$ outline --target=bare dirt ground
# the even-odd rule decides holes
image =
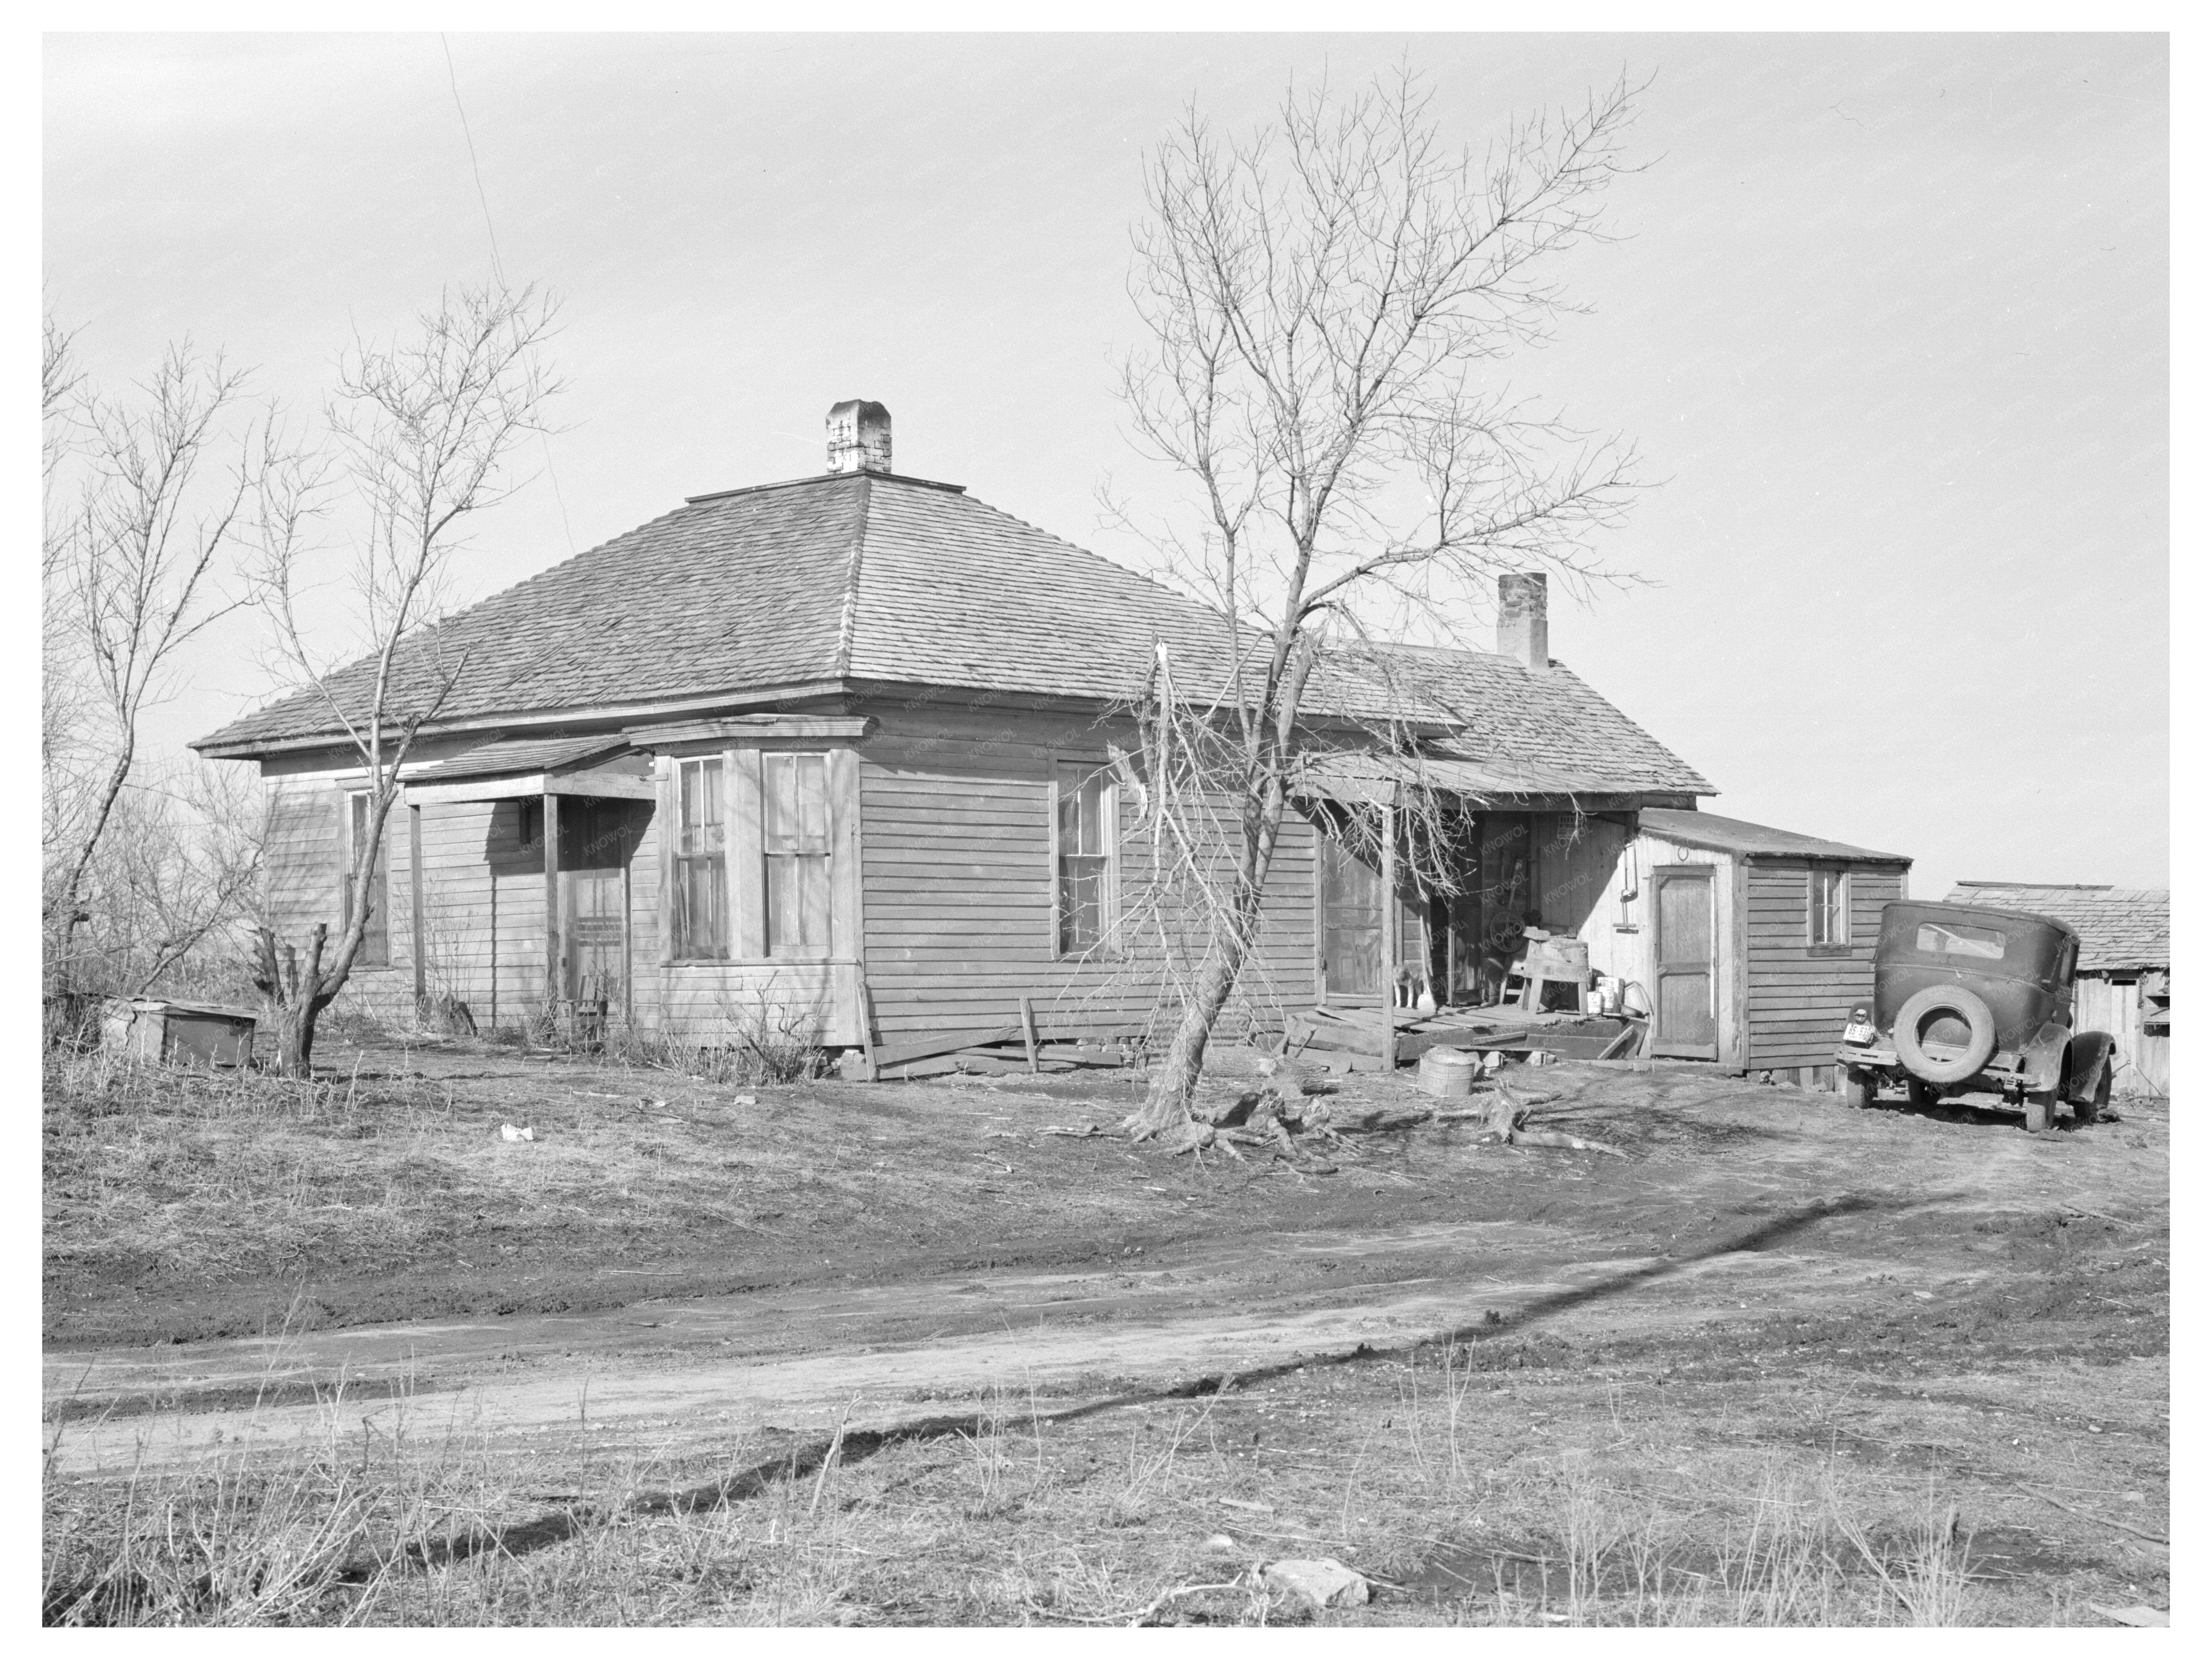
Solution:
[[[61,1534],[97,1540],[102,1494],[126,1480],[204,1480],[210,1465],[392,1468],[466,1469],[469,1502],[448,1504],[445,1551],[346,1606],[369,1620],[639,1619],[860,1622],[1229,1621],[1308,1616],[1258,1591],[1244,1569],[1274,1555],[1334,1553],[1375,1577],[1378,1598],[1331,1620],[2100,1621],[2097,1607],[2165,1606],[2168,1191],[2164,1107],[2044,1137],[1997,1115],[1875,1111],[1689,1067],[1563,1066],[1523,1074],[1547,1121],[1621,1146],[1627,1158],[1478,1144],[1466,1127],[1366,1138],[1326,1176],[1039,1133],[1117,1118],[1139,1087],[1129,1075],[747,1088],[464,1044],[333,1054],[333,1084],[277,1102],[242,1091],[48,1110],[47,1447]],[[1348,1103],[1405,1102],[1409,1080],[1336,1079]],[[1784,1573],[1785,1543],[1826,1568]],[[536,1141],[501,1141],[500,1122],[531,1123]]]

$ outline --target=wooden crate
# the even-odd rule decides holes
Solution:
[[[242,1066],[251,1063],[257,1019],[249,1011],[219,1006],[140,998],[112,1000],[106,1006],[102,1020],[102,1047],[149,1063],[205,1067]]]

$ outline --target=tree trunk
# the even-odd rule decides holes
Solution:
[[[274,1044],[276,1069],[280,1076],[295,1079],[312,1077],[312,1051],[317,1019],[345,981],[342,974],[325,975],[321,966],[327,934],[327,924],[318,923],[309,934],[307,959],[303,967],[296,950],[289,944],[279,944],[271,928],[257,929],[254,983],[265,999]],[[350,956],[342,951],[340,967],[345,966]]]
[[[273,1007],[271,1022],[276,1068],[279,1075],[289,1079],[306,1079],[312,1076],[312,1052],[318,1008],[313,1004],[279,1003]]]
[[[1155,1073],[1145,1104],[1124,1122],[1133,1139],[1144,1139],[1173,1133],[1191,1121],[1191,1109],[1212,1028],[1235,986],[1244,953],[1240,938],[1224,935],[1213,939],[1200,969],[1194,995],[1186,1006],[1167,1053]]]

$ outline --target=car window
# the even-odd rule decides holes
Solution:
[[[2005,955],[2006,935],[1998,930],[1957,923],[1948,924],[1923,922],[1917,932],[1916,948],[1920,951],[1999,960]]]

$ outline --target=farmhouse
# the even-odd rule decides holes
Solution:
[[[2171,951],[2168,891],[2100,886],[1960,881],[1948,896],[1950,901],[2028,911],[2063,922],[2080,936],[2075,994],[2075,1030],[2104,1031],[2116,1039],[2114,1085],[2124,1092],[2165,1095],[2170,1092],[2170,1030]]]
[[[895,473],[886,411],[849,402],[831,410],[829,471],[815,477],[708,495],[460,612],[400,672],[404,687],[458,673],[405,768],[354,993],[394,1012],[453,996],[482,1023],[515,1024],[582,1009],[688,1040],[728,1041],[758,1021],[839,1048],[1008,1024],[1026,999],[1044,1038],[1100,1038],[1146,1028],[1158,1002],[1161,957],[1116,922],[1149,854],[1108,752],[1133,739],[1128,700],[1163,652],[1197,685],[1222,653],[1220,623],[1174,592],[975,501],[960,487]],[[1263,935],[1235,1017],[1272,1028],[1293,1007],[1482,996],[1530,927],[1592,938],[1594,964],[1654,987],[1671,1050],[1750,1066],[1804,1060],[1821,1045],[1745,1035],[1774,1004],[1726,964],[1745,938],[1782,948],[1763,922],[1784,885],[1843,859],[1850,933],[1808,938],[1804,987],[1828,988],[1838,957],[1901,860],[1808,842],[1789,851],[1698,841],[1709,783],[1550,656],[1543,578],[1506,576],[1494,651],[1389,649],[1384,673],[1334,672],[1308,696],[1310,736],[1340,752],[1302,795],[1271,872]],[[343,870],[368,808],[361,763],[330,708],[362,699],[366,663],[240,720],[194,745],[206,755],[257,762],[270,799],[267,902],[284,936],[345,921]],[[1379,704],[1394,732],[1419,744],[1428,781],[1471,806],[1457,895],[1423,893],[1381,842],[1344,833],[1356,815],[1387,807],[1389,758],[1376,749]]]

